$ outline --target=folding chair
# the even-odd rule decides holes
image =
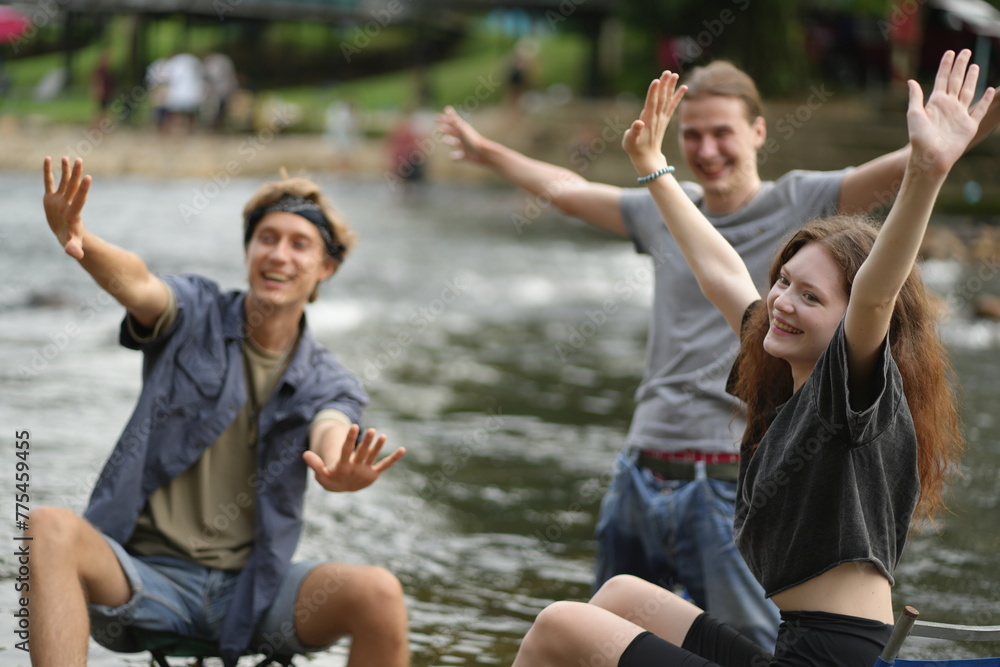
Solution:
[[[955,641],[1000,641],[1000,626],[975,626],[918,621],[919,612],[912,607],[906,605],[898,617],[891,636],[880,655],[876,660],[874,667],[973,667],[1000,667],[1000,657],[990,658],[947,660],[912,660],[895,658],[907,636],[913,636],[945,639]]]
[[[171,667],[167,657],[195,658],[195,666],[202,667],[205,658],[219,656],[217,643],[196,638],[188,637],[169,632],[146,630],[133,630],[129,633],[132,640],[129,645],[118,648],[120,652],[136,653],[148,651],[151,655],[150,666]],[[267,656],[254,667],[264,667],[275,664],[285,667],[293,667],[293,655],[276,655]]]

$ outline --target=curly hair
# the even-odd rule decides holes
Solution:
[[[944,507],[943,496],[946,479],[954,470],[964,446],[951,382],[952,368],[935,328],[934,310],[918,270],[915,266],[907,278],[896,300],[889,327],[889,348],[903,379],[903,390],[913,418],[918,444],[918,464],[921,492],[914,518],[933,520],[934,515]],[[789,364],[764,352],[763,342],[769,327],[767,308],[754,308],[748,314],[744,324],[733,392],[745,400],[747,424],[742,445],[750,454],[760,442],[781,404],[790,398],[794,390]],[[769,272],[769,284],[775,284],[782,267],[803,247],[814,242],[822,246],[841,269],[845,293],[849,296],[858,269],[870,252],[877,235],[875,222],[861,216],[836,216],[811,223],[795,233],[775,257]]]

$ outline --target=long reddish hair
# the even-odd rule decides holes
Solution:
[[[946,479],[953,470],[964,445],[950,380],[952,371],[948,357],[936,332],[932,307],[918,269],[914,266],[898,295],[889,325],[889,347],[902,378],[904,393],[912,415],[918,443],[918,464],[921,492],[915,515],[916,519],[930,519],[944,506],[943,493]],[[789,364],[766,353],[762,344],[769,327],[767,307],[752,308],[743,327],[740,356],[734,390],[746,403],[747,425],[743,441],[746,454],[752,453],[770,425],[780,405],[789,399],[793,392],[793,382]],[[841,269],[845,294],[850,295],[855,275],[872,248],[877,232],[876,224],[862,216],[836,216],[811,223],[795,233],[774,259],[768,275],[770,286],[777,281],[781,268],[803,247],[813,242],[822,246]]]

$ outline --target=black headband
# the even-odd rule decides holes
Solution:
[[[335,240],[330,223],[324,215],[320,206],[311,200],[292,194],[285,194],[275,202],[265,207],[255,209],[246,217],[244,239],[245,246],[249,244],[255,228],[262,218],[272,212],[286,212],[293,213],[313,223],[319,231],[324,243],[327,254],[338,261],[342,261],[347,248]]]

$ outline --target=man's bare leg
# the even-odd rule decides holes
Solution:
[[[102,535],[84,519],[66,508],[40,507],[31,512],[27,536],[31,537],[31,569],[28,594],[31,627],[30,646],[31,663],[35,667],[76,667],[86,665],[88,648],[89,624],[87,601],[113,606],[124,604],[131,595],[130,586],[115,554]]]
[[[347,667],[405,667],[409,664],[408,621],[401,584],[393,574],[380,567],[327,563],[314,568],[302,582],[296,603],[295,626],[299,640],[307,646],[324,646],[347,634],[353,638]]]

